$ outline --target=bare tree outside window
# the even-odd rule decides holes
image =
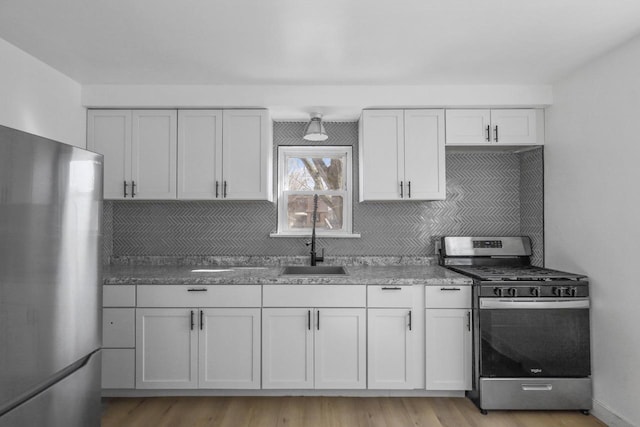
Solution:
[[[286,209],[280,209],[281,215],[286,213],[286,229],[291,231],[300,230],[308,230],[312,228],[313,194],[319,194],[318,212],[316,226],[317,231],[323,230],[341,232],[345,232],[345,200],[351,190],[347,188],[347,171],[350,171],[350,146],[348,151],[343,147],[304,147],[305,150],[299,150],[303,147],[286,147],[285,151],[281,156],[281,167],[282,191],[279,203],[286,203]],[[279,224],[284,225],[282,219]]]

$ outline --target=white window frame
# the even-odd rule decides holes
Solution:
[[[327,237],[360,237],[352,234],[353,201],[352,146],[278,146],[278,227],[276,236],[309,236],[312,228],[296,229],[288,229],[288,194],[303,195],[339,195],[343,197],[343,228],[339,230],[328,230],[316,227],[316,235]],[[328,157],[337,155],[345,156],[344,183],[344,188],[340,190],[290,191],[286,190],[287,182],[287,165],[289,157]]]

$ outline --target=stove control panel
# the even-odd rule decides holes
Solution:
[[[508,286],[495,286],[495,283],[480,284],[479,289],[479,296],[484,297],[509,298],[583,298],[589,295],[587,282],[572,282],[565,284],[552,285],[547,282],[541,282],[545,284],[535,284],[531,283],[525,284],[515,284]]]

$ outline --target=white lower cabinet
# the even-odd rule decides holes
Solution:
[[[385,308],[381,309],[368,309],[368,389],[413,389],[413,329],[411,309],[402,308]]]
[[[240,388],[244,389],[259,388],[259,375],[260,309],[222,308],[216,309],[160,308],[137,309],[136,320],[137,341],[136,346],[136,388],[176,389],[181,388]]]
[[[426,371],[426,390],[470,390],[472,386],[472,329],[471,306],[471,286],[427,286],[425,293],[425,321],[426,347],[425,351]]]
[[[268,389],[362,389],[366,388],[366,310],[362,308],[264,308],[263,313],[263,344],[262,366],[263,378],[262,387]]]
[[[239,308],[235,309],[219,308],[201,310],[199,338],[199,388],[237,389],[260,389],[260,308]]]
[[[127,285],[109,285],[103,287],[102,329],[103,333],[102,368],[102,389],[134,389],[135,383],[135,286]]]

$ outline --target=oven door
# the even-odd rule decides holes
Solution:
[[[586,377],[590,375],[590,337],[589,300],[580,298],[558,300],[517,298],[513,299],[480,298],[478,327],[480,376],[500,378],[517,377]]]

